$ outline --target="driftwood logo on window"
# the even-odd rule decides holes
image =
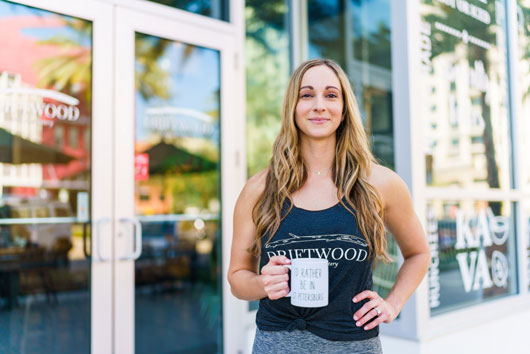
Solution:
[[[78,99],[60,92],[51,90],[28,87],[5,87],[5,85],[0,85],[0,111],[6,113],[10,113],[14,116],[28,116],[26,115],[45,117],[49,119],[54,119],[74,121],[80,118],[80,111],[78,107],[79,101]]]

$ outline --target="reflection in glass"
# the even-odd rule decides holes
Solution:
[[[431,315],[435,315],[517,293],[516,233],[513,212],[514,205],[508,202],[468,201],[444,201],[438,200],[428,203],[427,212],[427,235],[431,250],[432,260],[428,276]]]
[[[340,64],[350,78],[366,129],[372,140],[373,151],[377,159],[385,166],[394,169],[394,163],[392,103],[391,53],[390,36],[390,4],[388,0],[352,0],[348,1],[328,0],[308,0],[308,38],[309,58],[319,57],[332,59]]]
[[[450,2],[423,0],[421,7],[422,21],[421,30],[422,86],[420,104],[427,139],[425,149],[427,184],[431,186],[445,186],[495,188],[510,188],[510,148],[507,97],[505,10],[503,1],[474,2],[468,12]]]
[[[346,42],[349,41],[346,36],[351,36],[351,29],[345,27],[347,16],[345,14],[344,1],[334,0],[309,0],[307,5],[308,13],[308,50],[309,58],[314,58],[318,57],[334,59],[348,74],[347,67],[347,62],[349,58],[346,57]]]
[[[0,1],[0,90],[0,326],[0,352],[33,352],[46,353],[69,352],[90,352],[90,332],[89,262],[85,252],[89,236],[90,154],[90,140],[80,138],[90,136],[92,26],[90,22],[4,1]]]
[[[523,170],[523,181],[521,181],[522,186],[530,189],[530,159],[526,158],[525,152],[530,151],[530,140],[525,137],[530,136],[530,0],[517,0],[518,38],[518,54],[519,52],[518,70],[516,79],[519,90],[517,102],[520,102],[518,119],[522,132],[521,136],[524,137],[520,143],[521,149],[519,153],[523,158],[519,160],[524,166],[517,166]]]
[[[289,76],[290,61],[289,54],[289,42],[287,16],[287,2],[283,0],[262,1],[258,0],[247,0],[245,4],[246,35],[245,42],[246,86],[246,131],[248,144],[246,145],[247,153],[247,176],[252,176],[266,167],[270,159],[273,143],[280,129],[281,107],[285,90]]]
[[[135,140],[135,212],[142,225],[143,243],[141,256],[135,263],[136,353],[157,353],[180,352],[209,353],[221,351],[221,317],[220,198],[219,148],[220,144],[220,56],[218,51],[138,33],[136,37],[136,117]]]
[[[225,0],[147,0],[154,2],[198,14],[226,21],[229,21],[229,1]]]

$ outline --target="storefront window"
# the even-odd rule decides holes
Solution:
[[[91,263],[87,255],[90,233],[91,160],[89,143],[81,144],[78,138],[81,131],[91,136],[92,38],[92,22],[0,0],[0,260],[0,352],[37,352],[41,353],[64,352],[88,353],[90,349],[90,275]]]
[[[343,1],[335,0],[309,0],[307,5],[308,17],[308,50],[309,58],[327,58],[332,59],[338,63],[346,72],[347,61],[346,54],[346,34],[347,32],[351,43],[351,34],[345,26],[346,21],[346,9]]]
[[[344,69],[350,79],[361,113],[365,128],[372,141],[372,151],[380,163],[395,170],[394,159],[394,138],[392,104],[392,85],[390,31],[390,0],[358,0],[354,1],[324,0],[308,0],[308,50],[310,58],[320,57],[333,59]],[[394,239],[388,234],[389,255],[396,261],[388,264],[380,262],[374,270],[373,290],[384,296],[389,293],[398,271],[397,259],[398,249]]]
[[[426,230],[432,259],[428,275],[430,314],[435,315],[517,293],[516,260],[516,233],[514,229],[514,204],[509,202],[487,201],[459,201],[437,200],[428,202]]]
[[[376,157],[383,165],[394,169],[394,153],[392,99],[392,87],[390,29],[390,0],[352,1],[324,0],[308,0],[308,50],[310,58],[320,57],[333,59],[344,69],[351,81],[365,127],[372,140],[373,150]]]
[[[194,13],[218,19],[225,21],[229,21],[229,0],[147,0],[149,1],[169,6]]]
[[[517,76],[516,78],[519,90],[517,98],[520,105],[519,114],[517,118],[522,129],[521,140],[520,144],[521,150],[520,155],[524,156],[524,152],[530,151],[530,139],[526,139],[530,134],[530,0],[517,0],[518,38],[518,52],[519,56]],[[519,159],[523,165],[518,167],[523,170],[523,174],[522,187],[530,188],[530,159],[526,158]]]
[[[250,177],[262,170],[268,165],[272,154],[272,146],[280,128],[283,97],[289,77],[290,61],[288,27],[288,2],[284,0],[261,1],[257,0],[246,0],[245,5],[245,24],[246,28],[245,51],[246,85],[246,143],[247,176]],[[249,302],[249,311],[256,310],[258,306],[258,301]]]
[[[262,1],[258,0],[247,0],[245,9],[246,31],[245,48],[246,82],[246,108],[247,160],[247,175],[250,177],[266,167],[271,157],[273,142],[280,130],[281,112],[283,97],[289,77],[290,64],[288,26],[288,12],[287,1],[283,0]]]
[[[504,1],[443,1],[421,0],[422,23],[420,27],[421,44],[422,84],[420,103],[421,113],[426,135],[425,155],[427,185],[439,187],[446,186],[488,188],[511,188],[511,168],[507,89],[507,67],[505,17]]]
[[[141,223],[142,235],[142,254],[135,262],[135,298],[136,330],[135,353],[157,353],[182,352],[215,353],[221,351],[222,344],[221,247],[222,241],[220,225],[221,191],[220,157],[221,97],[221,53],[217,50],[136,32],[135,41],[135,177],[135,214]]]

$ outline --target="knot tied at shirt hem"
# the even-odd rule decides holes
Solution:
[[[293,321],[287,326],[287,330],[290,331],[292,331],[296,329],[300,330],[304,330],[307,328],[307,324],[305,320],[301,318],[297,318],[297,319]]]

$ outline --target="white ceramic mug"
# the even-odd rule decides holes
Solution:
[[[328,288],[329,284],[328,269],[328,260],[315,258],[296,258],[291,260],[291,265],[284,265],[290,269],[291,291],[287,296],[291,298],[291,304],[295,306],[312,308],[319,307],[323,307],[328,305]]]

